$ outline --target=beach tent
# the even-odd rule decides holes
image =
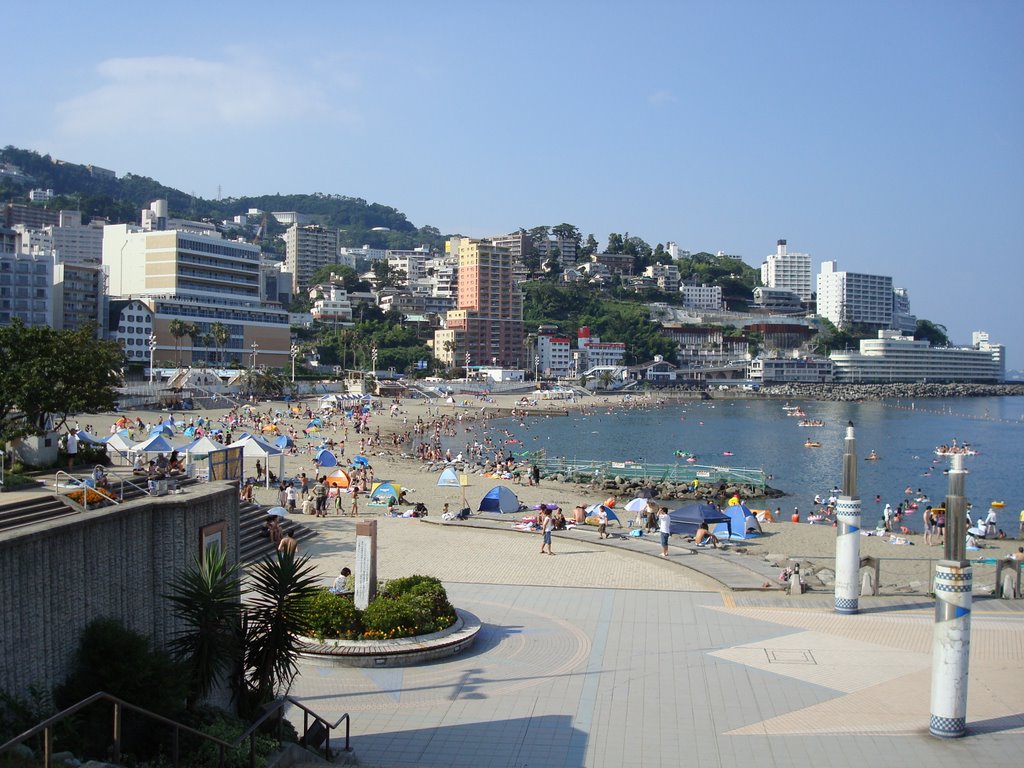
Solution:
[[[378,482],[374,484],[370,494],[370,503],[386,504],[390,498],[394,497],[396,504],[401,495],[401,486],[396,483],[388,482]]]
[[[491,489],[482,499],[477,511],[486,512],[492,512],[504,514],[516,512],[520,510],[520,503],[518,498],[514,492],[508,487],[499,485]]]
[[[338,462],[336,456],[329,450],[325,448],[321,448],[315,454],[314,459],[319,465],[320,467],[329,468],[338,466]]]
[[[204,436],[193,441],[180,448],[179,451],[184,454],[188,462],[203,460],[209,453],[223,449],[224,445],[215,441],[208,437]]]
[[[130,463],[129,454],[135,443],[128,438],[127,430],[121,430],[103,440],[106,445],[108,457],[119,456],[127,463]]]
[[[149,436],[163,435],[161,436],[170,437],[175,433],[173,427],[165,423],[163,423],[153,427],[149,432]]]
[[[694,535],[702,523],[708,523],[708,530],[713,530],[718,523],[726,523],[727,531],[731,535],[731,518],[713,505],[695,502],[685,505],[670,512],[670,533],[684,535]]]
[[[338,468],[326,476],[326,485],[330,487],[343,488],[348,488],[351,481],[349,474],[343,468]]]
[[[90,445],[100,445],[104,444],[104,440],[93,436],[84,430],[77,430],[76,436],[81,444]]]
[[[270,423],[263,426],[261,430],[264,433],[278,433],[278,427],[275,423]]]
[[[730,524],[718,523],[711,531],[720,538],[745,539],[758,537],[759,533],[755,531],[747,532],[745,524],[746,517],[754,514],[746,505],[741,504],[729,506],[724,513],[730,518]]]
[[[460,487],[461,485],[458,475],[454,467],[446,467],[441,473],[437,482],[437,486],[442,487]]]
[[[364,456],[360,455],[356,455],[352,460],[352,466],[357,467],[369,467],[369,460]]]
[[[586,509],[586,514],[585,521],[589,524],[597,525],[599,520],[598,516],[599,512],[603,509],[607,517],[608,522],[615,522],[621,527],[621,522],[612,508],[604,504],[594,504]]]
[[[274,439],[273,445],[279,448],[284,449],[290,448],[294,445],[294,441],[292,437],[288,435],[281,435],[275,441]]]
[[[280,449],[252,435],[249,435],[232,443],[228,447],[241,447],[243,451],[243,461],[247,459],[264,459],[266,464],[266,478],[265,483],[266,487],[270,486],[270,458],[275,456],[279,464],[278,476],[279,480],[284,478],[285,464],[285,455]]]

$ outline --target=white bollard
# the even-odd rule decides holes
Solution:
[[[871,572],[865,572],[862,577],[861,592],[861,596],[869,596],[874,595],[874,579]]]
[[[966,720],[972,593],[972,568],[957,561],[944,560],[937,563],[935,581],[936,604],[933,643],[933,660],[929,730],[932,735],[944,738],[956,738],[966,735]]]
[[[836,514],[837,518],[835,584],[834,589],[834,604],[836,613],[854,614],[859,612],[859,602],[858,577],[860,568],[861,499],[842,496],[837,499]]]

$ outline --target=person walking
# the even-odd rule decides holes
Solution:
[[[658,527],[662,549],[661,556],[668,557],[668,545],[671,528],[670,530],[671,521],[668,508],[662,505],[658,515]]]
[[[546,546],[548,556],[552,554],[552,533],[554,526],[553,516],[542,506],[540,524],[543,538],[540,553],[544,555]]]

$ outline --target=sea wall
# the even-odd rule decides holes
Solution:
[[[788,384],[766,385],[760,390],[763,396],[842,402],[864,401],[970,397],[1012,396],[1024,396],[1024,384],[986,384],[893,383],[889,384]]]
[[[238,558],[238,493],[230,483],[214,483],[190,487],[186,494],[132,501],[113,507],[85,512],[0,533],[0,691],[27,697],[30,685],[47,692],[66,678],[83,627],[98,617],[113,617],[163,647],[181,629],[164,597],[174,576],[188,567],[200,550],[200,532],[207,526],[223,522],[225,548],[232,563]]]

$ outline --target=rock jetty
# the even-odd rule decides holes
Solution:
[[[762,388],[761,394],[772,397],[844,402],[969,397],[1016,396],[1024,395],[1024,384],[914,383],[870,384],[792,384],[768,385]]]

